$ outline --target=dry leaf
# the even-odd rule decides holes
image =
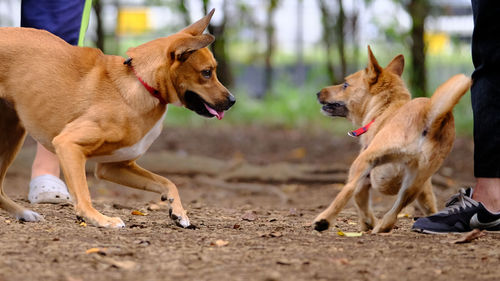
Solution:
[[[303,147],[298,147],[300,148],[293,149],[290,153],[290,158],[293,159],[302,159],[306,156],[307,152],[305,148]]]
[[[122,269],[129,270],[133,269],[137,267],[137,263],[132,261],[120,261],[112,258],[106,257],[101,257],[101,261],[110,265],[117,268]]]
[[[333,263],[334,262],[340,265],[346,265],[350,264],[349,260],[345,258],[340,258],[338,259],[333,259]]]
[[[152,203],[152,204],[149,205],[147,209],[151,211],[154,211],[159,210],[162,208],[157,204]]]
[[[91,248],[85,251],[86,254],[98,253],[101,254],[105,254],[107,249],[108,248]]]
[[[452,241],[451,242],[451,243],[456,244],[469,243],[473,241],[474,240],[486,235],[485,232],[478,229],[477,229],[472,230],[472,231],[462,235],[459,239]]]
[[[227,241],[219,239],[220,240],[216,240],[213,244],[212,242],[212,245],[219,247],[227,246],[229,243],[229,241]]]
[[[344,232],[340,230],[338,230],[337,233],[339,236],[352,237],[358,237],[362,236],[363,233],[361,232]]]
[[[272,237],[281,237],[282,235],[282,233],[278,231],[274,231],[270,233],[269,236]]]
[[[247,212],[243,215],[241,219],[243,220],[250,221],[255,221],[257,217],[255,213],[253,211],[249,211]]]
[[[403,214],[398,214],[397,217],[400,218],[409,218],[412,216],[409,214],[405,213]]]
[[[83,227],[87,227],[87,226],[86,222],[83,221],[78,224]]]
[[[146,216],[147,214],[137,210],[133,210],[131,213],[132,215],[141,216]]]

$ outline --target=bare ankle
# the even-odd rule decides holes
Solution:
[[[500,212],[500,178],[476,178],[476,185],[474,189],[473,195],[473,199],[477,201],[482,203],[490,212]]]

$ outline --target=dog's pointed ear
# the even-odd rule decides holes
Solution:
[[[177,60],[183,62],[195,51],[208,46],[210,44],[215,40],[215,36],[208,34],[203,34],[196,36],[191,36],[177,40],[178,42],[173,48],[170,54],[172,60]]]
[[[403,72],[404,68],[404,56],[401,54],[392,59],[392,61],[387,65],[386,70],[387,70],[399,76],[401,76]]]
[[[207,27],[208,26],[213,15],[216,9],[212,9],[207,15],[196,22],[181,30],[180,32],[190,34],[194,36],[201,35]]]
[[[382,66],[381,68],[378,62],[373,54],[369,45],[368,46],[368,54],[369,60],[367,68],[364,70],[366,71],[369,83],[372,84],[376,83],[378,79],[378,77],[382,71]]]

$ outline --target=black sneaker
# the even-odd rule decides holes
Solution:
[[[483,205],[483,204],[472,199],[472,195],[473,189],[469,187],[466,191],[462,188],[459,193],[453,196],[446,204],[446,208],[439,212],[430,216],[417,219],[413,225],[412,230],[417,232],[434,234],[439,233],[447,233],[468,232],[477,229],[491,231],[500,231],[500,213],[492,214]]]

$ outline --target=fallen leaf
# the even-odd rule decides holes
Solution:
[[[464,234],[458,239],[451,241],[452,244],[456,244],[469,243],[473,241],[474,240],[486,235],[484,231],[478,229],[474,229],[474,230]]]
[[[91,248],[89,249],[88,249],[84,252],[87,254],[99,253],[100,254],[106,254],[106,252],[107,248]]]
[[[350,264],[349,260],[345,258],[338,258],[340,259],[335,259],[332,261],[340,265],[346,265]]]
[[[155,203],[151,204],[146,208],[151,211],[156,211],[161,209],[161,207],[157,204],[153,204]]]
[[[409,214],[405,213],[403,214],[398,214],[397,217],[400,218],[409,218],[412,216]]]
[[[141,216],[146,216],[147,214],[137,210],[133,210],[131,213],[132,215]]]
[[[240,227],[240,225],[238,224],[234,224],[233,229],[239,229]]]
[[[276,263],[280,265],[291,265],[292,263],[292,261],[290,260],[284,259],[280,259],[282,260],[278,260]]]
[[[293,159],[302,159],[306,156],[307,152],[306,148],[302,147],[298,147],[300,148],[293,149],[290,153],[290,158]]]
[[[277,231],[274,231],[270,233],[269,236],[272,237],[281,237],[282,235],[282,233]]]
[[[83,221],[78,224],[83,227],[87,227],[87,226],[86,222]]]
[[[337,233],[339,236],[352,237],[358,237],[362,236],[363,233],[361,232],[344,232],[340,230],[338,230]]]
[[[119,210],[124,209],[133,209],[132,207],[124,205],[117,203],[115,203],[111,206],[114,206],[112,207]]]
[[[257,217],[255,213],[253,211],[249,211],[245,213],[241,218],[242,220],[251,221],[255,221]]]
[[[133,261],[122,261],[111,258],[106,257],[101,259],[101,261],[110,265],[117,268],[122,269],[129,270],[133,269],[137,267],[137,263]]]
[[[227,246],[229,243],[229,241],[227,241],[219,239],[219,240],[214,241],[216,242],[211,243],[211,245],[219,247]]]

